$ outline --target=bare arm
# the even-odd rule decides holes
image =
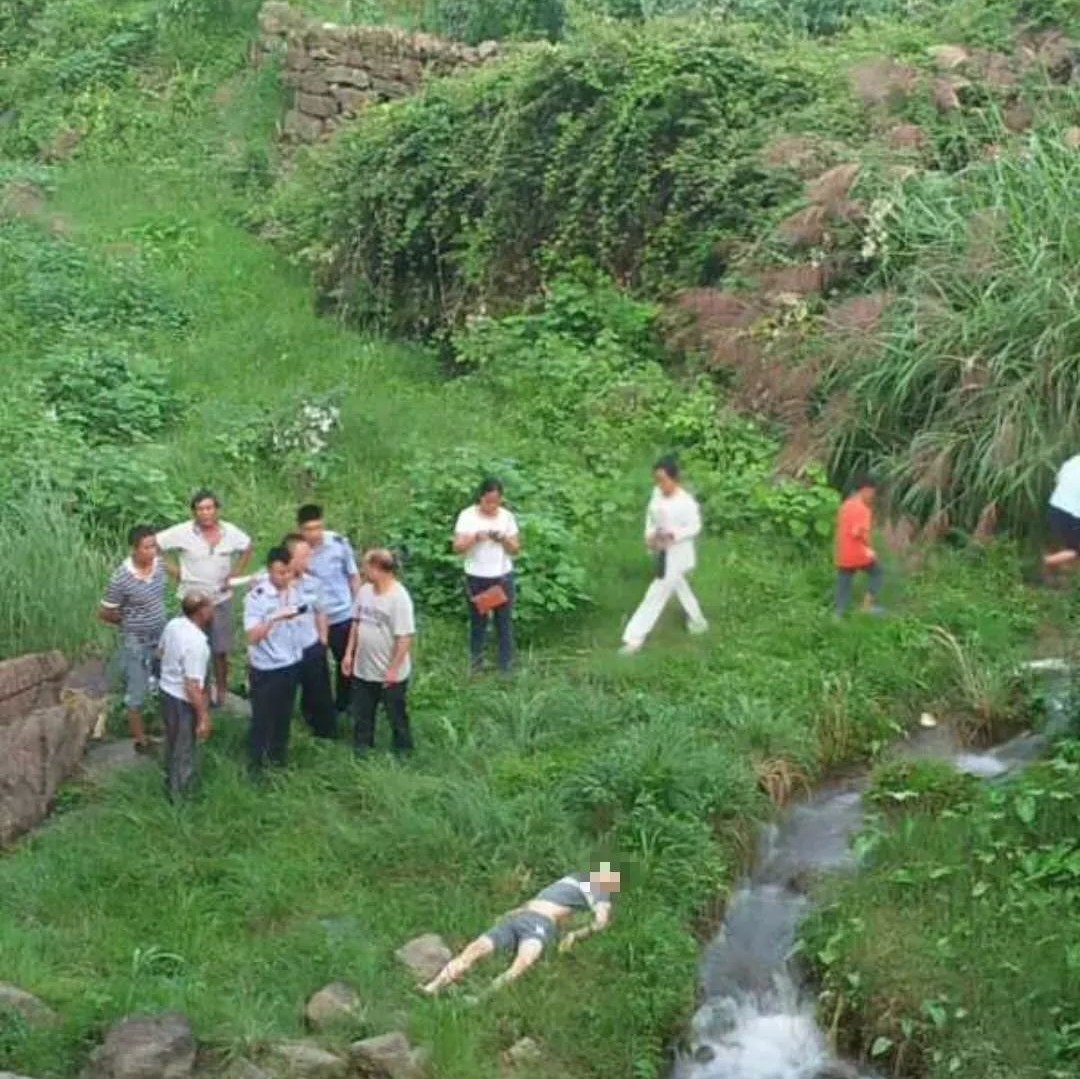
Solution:
[[[386,682],[389,685],[397,682],[400,668],[409,655],[413,640],[413,635],[396,637],[395,642],[395,647],[387,673]]]
[[[610,903],[598,903],[594,912],[594,919],[592,923],[567,934],[560,944],[560,951],[568,951],[575,943],[603,930],[610,923]]]
[[[464,554],[479,542],[481,538],[481,533],[455,533],[453,540],[453,551],[457,554]]]
[[[319,640],[324,647],[328,642],[328,623],[327,616],[321,612],[315,614],[315,623]]]
[[[510,556],[516,556],[520,551],[521,547],[520,532],[511,536],[503,536],[501,542],[504,549]]]
[[[239,556],[233,567],[231,576],[242,576],[249,564],[253,554],[253,546],[249,545]]]
[[[359,637],[358,621],[354,618],[351,624],[348,639],[342,661],[342,670],[346,677],[351,677],[353,672],[356,648],[358,643]]]
[[[184,683],[187,698],[194,710],[196,718],[196,736],[201,739],[208,737],[212,729],[206,691],[202,682],[196,679],[185,678]]]
[[[119,608],[114,606],[107,605],[103,603],[99,607],[97,613],[99,620],[107,624],[114,625],[120,625],[122,616]]]
[[[162,553],[161,561],[168,576],[173,580],[178,581],[180,577],[180,568],[177,558],[167,557]]]
[[[256,624],[246,631],[247,642],[252,645],[257,645],[262,641],[272,632],[279,622],[297,617],[295,610],[287,609],[270,615],[267,619]]]

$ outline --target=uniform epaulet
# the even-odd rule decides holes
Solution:
[[[346,541],[344,537],[340,534],[334,533],[333,536],[333,541],[340,545],[344,545]]]

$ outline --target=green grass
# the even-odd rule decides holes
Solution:
[[[16,570],[10,574],[0,609],[0,656],[57,648],[70,655],[77,655],[89,646],[103,644],[103,636],[91,620],[110,568],[104,552],[89,541],[76,520],[40,493],[25,491],[19,504],[0,521],[0,542]]]
[[[812,918],[806,933],[809,954],[824,978],[822,1011],[829,1022],[840,1008],[847,1014],[842,1036],[847,1050],[874,1057],[896,1075],[970,1079],[1069,1079],[1080,1062],[1080,932],[1080,856],[1075,827],[1080,789],[1080,758],[1076,741],[1061,745],[1051,759],[1017,780],[988,790],[984,784],[955,785],[946,807],[913,776],[906,790],[924,810],[894,819],[890,828],[877,821],[861,842],[868,863],[862,873],[830,889],[829,903]]]

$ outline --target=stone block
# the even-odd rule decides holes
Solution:
[[[410,95],[410,89],[402,83],[384,78],[378,78],[373,76],[371,82],[371,91],[381,99],[394,99]]]
[[[313,71],[306,71],[299,79],[297,85],[302,92],[309,95],[322,96],[329,92],[330,84],[321,72]]]
[[[323,1030],[344,1022],[356,1019],[362,1012],[360,999],[355,990],[344,982],[331,982],[310,997],[305,1007],[305,1020],[310,1027],[316,1030]]]
[[[59,651],[30,654],[0,661],[0,725],[6,720],[21,717],[34,709],[52,706],[59,702],[61,685],[68,669],[67,661]]]
[[[322,135],[324,128],[322,120],[303,114],[296,110],[290,110],[285,116],[283,128],[284,134],[291,139],[302,142],[314,142]]]
[[[296,107],[302,113],[309,116],[320,118],[327,118],[333,116],[337,113],[337,104],[332,97],[309,94],[301,92],[296,95]]]
[[[190,1079],[194,1071],[197,1046],[189,1020],[181,1013],[170,1012],[152,1016],[131,1016],[110,1027],[103,1045],[92,1055],[85,1079]]]
[[[105,703],[96,701],[77,691],[65,691],[65,703],[50,708],[40,709],[0,726],[0,845],[7,844],[39,823],[47,815],[60,785],[75,772],[81,761],[88,738]]]
[[[409,941],[395,952],[395,958],[410,970],[419,982],[426,982],[435,977],[452,957],[452,952],[443,939],[438,934],[424,934]]]
[[[347,87],[335,87],[331,93],[338,102],[342,112],[351,115],[355,115],[362,111],[373,100],[368,92]]]
[[[343,65],[335,65],[324,70],[324,77],[329,84],[349,86],[362,89],[368,88],[371,84],[371,79],[367,71],[362,69]]]

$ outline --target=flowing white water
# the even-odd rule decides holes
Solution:
[[[818,873],[850,871],[856,866],[849,843],[863,823],[861,780],[824,789],[763,832],[756,868],[734,891],[721,929],[705,951],[700,972],[703,1003],[692,1020],[687,1049],[676,1058],[672,1079],[873,1079],[831,1054],[824,1036],[814,1020],[814,997],[800,986],[790,961],[800,920],[809,902],[804,891],[809,878]],[[1070,720],[1068,666],[1057,661],[1030,668],[1056,677],[1048,695],[1048,720],[1045,734],[1026,733],[984,753],[959,752],[939,730],[924,732],[907,751],[951,760],[957,769],[992,781],[1020,768],[1043,754],[1050,739],[1067,728]]]

